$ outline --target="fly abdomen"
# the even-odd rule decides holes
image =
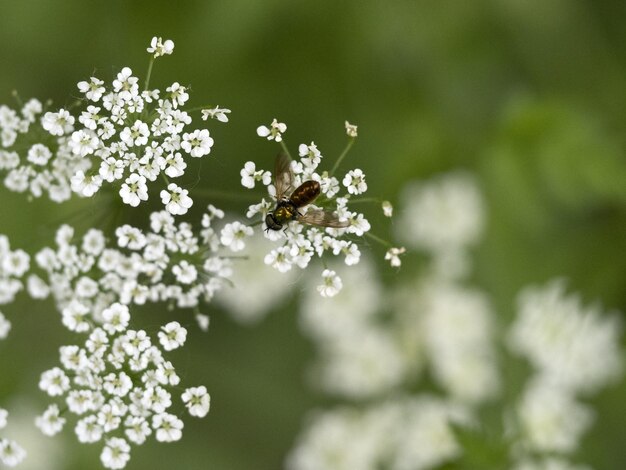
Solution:
[[[318,181],[310,180],[303,183],[297,188],[293,192],[288,200],[297,208],[302,207],[311,203],[315,200],[320,193],[320,184]]]

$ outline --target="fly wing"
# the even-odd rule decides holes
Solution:
[[[275,179],[276,197],[277,201],[282,200],[286,194],[290,194],[294,190],[293,183],[294,179],[291,167],[291,160],[287,154],[282,152],[276,156],[274,177]]]
[[[306,213],[296,219],[302,223],[318,226],[336,228],[344,228],[350,225],[350,221],[341,221],[335,212],[319,209],[309,209]]]

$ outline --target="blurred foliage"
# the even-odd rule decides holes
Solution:
[[[325,156],[337,156],[344,144],[343,120],[359,124],[359,138],[349,158],[350,165],[364,169],[372,194],[393,200],[404,182],[461,166],[475,171],[484,187],[489,212],[489,230],[477,253],[476,283],[487,287],[503,320],[512,316],[516,292],[524,285],[563,275],[587,300],[602,299],[606,307],[626,310],[626,252],[623,248],[626,232],[626,28],[626,4],[618,0],[597,0],[432,2],[403,0],[290,2],[283,0],[179,1],[85,1],[0,0],[0,102],[11,104],[14,88],[24,97],[50,98],[60,107],[76,95],[76,82],[94,74],[108,81],[125,64],[142,76],[149,60],[145,50],[153,34],[175,40],[175,54],[156,63],[152,84],[160,86],[177,81],[191,86],[191,105],[218,104],[233,109],[231,123],[210,126],[216,141],[212,156],[198,164],[198,187],[239,193],[239,169],[247,159],[271,162],[276,148],[255,136],[255,127],[277,117],[288,124],[288,143],[316,141]],[[255,328],[243,328],[211,307],[211,332],[205,336],[192,327],[191,342],[178,360],[189,373],[187,383],[205,383],[212,395],[212,410],[206,420],[187,419],[184,440],[173,445],[146,445],[134,450],[128,469],[161,467],[270,470],[279,468],[307,410],[325,400],[307,389],[303,373],[312,355],[310,347],[298,334],[295,300]],[[0,403],[18,395],[40,412],[44,398],[34,387],[40,371],[51,366],[57,345],[68,339],[50,302],[35,304],[24,299],[3,309],[14,323],[10,341],[0,343],[0,355],[11,364],[0,376]],[[55,227],[63,221],[85,225],[105,216],[85,200],[58,207],[40,200],[25,204],[23,198],[0,188],[0,232],[10,235],[13,245],[32,251],[51,242]],[[597,400],[597,425],[586,439],[582,459],[597,469],[626,468],[626,456],[621,442],[626,430],[623,386],[605,391]],[[93,468],[100,448],[74,445],[67,438],[62,469]],[[235,199],[198,201],[242,212],[245,204]],[[157,326],[165,313],[144,311],[139,321]],[[387,270],[384,279],[391,284],[404,274]],[[372,208],[375,233],[383,235],[385,228],[378,228],[377,208]]]

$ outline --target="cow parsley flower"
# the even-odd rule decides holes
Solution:
[[[181,397],[187,408],[190,415],[202,418],[208,413],[210,406],[210,397],[205,386],[198,387],[187,388]]]
[[[270,200],[263,198],[260,203],[248,207],[247,218],[261,217],[266,226],[265,237],[280,244],[270,251],[264,258],[265,263],[284,273],[296,266],[304,270],[316,256],[321,258],[325,253],[343,257],[346,264],[351,267],[359,262],[360,251],[354,240],[347,238],[353,235],[361,237],[372,228],[363,214],[348,210],[349,199],[367,190],[362,170],[358,169],[349,171],[345,184],[346,193],[337,198],[340,188],[338,180],[326,171],[318,172],[318,166],[322,159],[322,154],[314,142],[298,146],[299,159],[291,161],[285,153],[279,155],[275,164],[282,174],[274,175],[273,185],[270,172],[258,168],[254,162],[247,162],[240,173],[242,186],[252,189],[259,180],[266,186]],[[319,290],[320,294],[330,296],[336,294],[341,287],[339,276],[324,276],[325,281]],[[271,129],[261,126],[259,135],[272,137]],[[284,212],[277,217],[277,208]],[[290,201],[293,196],[298,202]],[[348,147],[341,158],[346,154]]]
[[[173,53],[174,46],[174,42],[169,39],[163,41],[161,37],[153,37],[150,44],[150,47],[147,48],[147,52],[153,55],[154,58],[160,57],[165,55],[169,55]]]
[[[46,194],[56,202],[66,201],[74,193],[82,197],[92,197],[104,186],[111,185],[125,203],[135,207],[149,198],[149,187],[156,182],[163,171],[168,178],[182,177],[186,166],[183,156],[200,157],[209,154],[214,142],[207,129],[191,129],[192,117],[183,108],[189,99],[189,92],[176,81],[162,91],[158,89],[139,90],[139,79],[129,67],[124,67],[110,84],[96,77],[78,82],[78,89],[84,99],[76,108],[49,111],[42,115],[43,106],[37,100],[30,100],[22,109],[22,117],[3,105],[5,119],[0,119],[0,134],[4,148],[0,153],[0,172],[5,172],[4,185],[13,191],[26,192],[35,197]],[[154,58],[173,53],[173,41],[154,37],[148,50]],[[210,111],[216,119],[226,123],[227,109],[216,108]],[[169,207],[180,214],[180,205]],[[55,139],[45,138],[46,133]]]
[[[83,344],[60,347],[60,367],[54,367],[41,375],[40,386],[49,396],[62,398],[69,413],[61,417],[58,404],[54,403],[36,420],[37,426],[47,435],[57,434],[66,422],[76,417],[75,434],[80,442],[89,443],[105,441],[101,456],[102,464],[107,468],[124,468],[130,457],[131,444],[141,445],[152,434],[162,443],[181,439],[183,422],[168,411],[172,405],[172,394],[181,381],[172,363],[166,359],[164,352],[183,345],[187,331],[176,322],[167,324],[158,335],[164,350],[158,347],[144,330],[129,329],[130,313],[127,306],[115,302],[102,310],[102,326],[95,326],[85,333]],[[180,397],[188,406],[192,415],[202,417],[208,413],[208,394],[205,387],[190,387]]]
[[[162,327],[160,332],[158,334],[159,340],[161,344],[166,351],[170,351],[178,348],[182,346],[186,340],[187,332],[178,322],[173,321]]]
[[[518,302],[518,315],[510,330],[509,345],[516,352],[526,357],[539,373],[559,385],[575,392],[593,392],[621,375],[623,368],[623,360],[619,348],[620,325],[617,318],[604,315],[597,306],[585,307],[578,296],[565,294],[564,282],[554,281],[543,287],[535,287],[526,289],[520,294]]]
[[[259,126],[257,129],[257,136],[267,138],[267,140],[274,140],[277,142],[282,142],[282,135],[286,132],[287,128],[286,124],[280,123],[274,118],[270,126],[271,127],[263,126]]]
[[[347,121],[345,121],[345,125],[346,133],[349,137],[354,138],[356,138],[358,134],[357,135],[358,127],[355,125],[351,124]]]
[[[226,108],[219,108],[219,106],[209,109],[204,109],[200,112],[202,112],[202,119],[205,120],[210,119],[208,118],[216,119],[221,122],[228,122],[229,120],[228,116],[231,112],[231,110]]]
[[[4,465],[8,467],[14,467],[20,464],[26,457],[26,451],[21,447],[14,441],[8,439],[0,438],[0,462]]]

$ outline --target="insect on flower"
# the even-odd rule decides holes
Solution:
[[[321,209],[309,209],[304,213],[299,212],[299,209],[310,204],[319,196],[321,188],[319,182],[314,180],[305,181],[301,185],[294,189],[294,177],[291,167],[291,160],[286,154],[280,153],[276,158],[274,175],[276,192],[276,207],[273,212],[268,213],[265,219],[267,230],[281,230],[285,224],[293,220],[306,224],[325,227],[338,228],[344,228],[350,225],[349,221],[341,221],[336,213]]]

